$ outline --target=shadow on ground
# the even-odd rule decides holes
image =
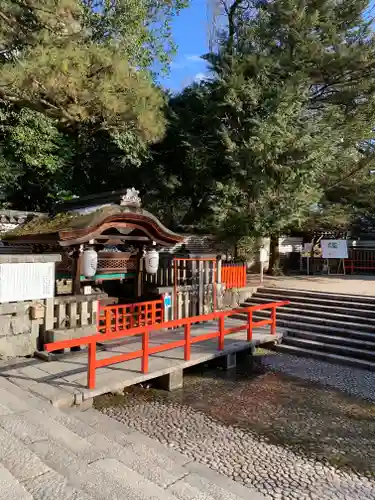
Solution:
[[[375,433],[375,405],[358,398],[346,395],[339,391],[314,383],[304,381],[266,370],[262,362],[262,357],[272,355],[266,351],[259,356],[243,358],[235,370],[227,371],[221,370],[211,364],[201,365],[186,372],[184,380],[184,389],[172,393],[168,393],[151,388],[134,387],[122,396],[106,396],[96,399],[96,408],[132,404],[136,401],[159,401],[166,405],[177,402],[182,405],[187,405],[229,426],[239,426],[243,429],[265,439],[269,442],[287,447],[297,452],[340,468],[349,468],[371,477],[375,477],[375,448],[373,444]],[[163,422],[155,422],[155,425],[163,425]]]

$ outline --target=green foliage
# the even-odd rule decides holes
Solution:
[[[70,164],[73,153],[70,139],[66,134],[59,132],[53,120],[35,112],[25,109],[18,111],[3,106],[0,110],[0,183],[2,195],[11,207],[27,210],[46,210],[59,197],[64,186],[68,187],[66,178],[63,172]]]
[[[161,140],[165,129],[165,95],[154,83],[154,72],[157,68],[166,69],[174,49],[170,28],[171,21],[186,4],[186,0],[117,0],[109,2],[98,0],[0,0],[0,52],[1,58],[0,103],[3,107],[1,172],[2,190],[7,201],[13,208],[47,209],[56,196],[68,197],[74,194],[86,194],[100,190],[117,189],[129,183],[142,182],[148,177],[140,174],[142,165],[148,156],[149,144]]]
[[[236,247],[237,259],[243,262],[250,262],[256,258],[258,254],[259,250],[259,243],[255,237],[249,236],[245,236],[236,241]]]
[[[160,66],[161,70],[166,71],[176,50],[171,34],[171,21],[180,11],[188,5],[188,0],[119,0],[115,1],[101,0],[82,0],[85,17],[85,25],[90,26],[92,39],[101,43],[113,42],[118,50],[136,67],[147,68]]]
[[[313,213],[313,206],[326,207],[335,190],[332,184],[342,185],[342,180],[347,177],[350,183],[360,171],[365,178],[374,161],[372,141],[375,105],[375,41],[371,28],[371,19],[364,20],[363,14],[369,3],[361,0],[307,2],[302,0],[279,0],[275,2],[233,0],[225,3],[226,29],[221,32],[216,52],[205,56],[211,65],[211,81],[187,89],[171,101],[171,115],[167,137],[157,151],[156,158],[163,168],[165,181],[164,192],[173,205],[169,209],[175,224],[186,224],[216,232],[231,241],[242,236],[275,235],[292,227],[302,227]],[[344,212],[360,211],[356,195],[349,192]]]
[[[74,127],[82,124],[101,129],[135,134],[145,143],[160,139],[164,130],[163,110],[164,98],[160,90],[155,86],[148,68],[159,59],[163,64],[168,62],[171,49],[170,20],[184,5],[184,0],[121,0],[113,2],[66,0],[33,0],[26,2],[1,0],[0,31],[5,58],[2,66],[0,96],[4,101],[22,107],[28,107],[56,119],[65,126]]]

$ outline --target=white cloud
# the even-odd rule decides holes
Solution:
[[[172,61],[171,64],[171,68],[174,69],[181,69],[190,67],[196,64],[202,63],[205,64],[205,61],[198,55],[185,55],[181,58],[180,58],[176,61]]]
[[[174,62],[172,61],[170,65],[171,68],[174,69],[181,69],[186,67],[186,64],[184,64],[180,62]]]
[[[197,63],[201,63],[204,62],[204,61],[200,55],[188,55],[186,56],[185,56],[187,60],[193,62]]]
[[[204,73],[200,72],[201,73],[197,73],[194,78],[194,82],[199,83],[206,79],[206,75]]]

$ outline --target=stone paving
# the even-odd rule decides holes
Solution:
[[[228,395],[217,401],[215,389],[208,384],[203,386],[201,398],[196,405],[186,403],[185,397],[140,397],[129,395],[115,404],[103,405],[100,410],[107,415],[137,430],[202,463],[207,464],[210,468],[260,492],[270,500],[312,500],[316,499],[359,500],[375,500],[375,468],[361,472],[348,468],[338,468],[327,460],[318,460],[297,443],[295,447],[272,443],[266,436],[240,425],[220,421],[220,413],[238,413],[250,419],[252,413],[235,405],[252,405],[253,415],[257,411],[266,419],[270,407],[261,403],[256,392],[245,394],[242,385],[236,381],[228,387],[233,396]],[[264,356],[264,365],[270,369],[317,382],[321,381],[355,395],[373,400],[375,396],[373,374],[327,363],[281,355]],[[361,439],[365,440],[363,454],[372,449],[374,429],[364,421],[360,423],[359,408],[353,400],[349,405],[349,410],[353,412],[353,421],[344,408],[342,416],[332,415],[332,430],[344,428],[339,419],[344,416],[353,428],[362,424]],[[301,418],[297,422],[290,421],[290,439],[295,434],[299,439],[302,427],[313,433],[312,444],[319,438],[323,443],[328,440],[327,446],[332,452],[332,435],[320,436],[321,429],[315,427],[308,412],[301,408]],[[357,442],[358,435],[350,436],[351,443],[347,444],[344,437],[338,437],[334,450],[338,457],[356,447],[357,461],[366,460],[361,454],[361,443]],[[269,396],[273,403],[274,414],[270,417],[276,419],[284,411],[282,399],[288,397],[291,389],[286,385],[286,392],[277,391]],[[331,401],[333,410],[338,404],[333,393]],[[267,382],[273,377],[271,372],[264,375]],[[325,397],[323,393],[317,402],[320,406]],[[368,460],[375,465],[375,456]],[[267,427],[260,422],[259,426],[263,430]],[[301,395],[307,397],[302,386]]]
[[[358,295],[362,295],[375,297],[375,275],[367,275],[325,276],[320,275],[310,276],[301,275],[297,276],[286,276],[274,277],[266,276],[262,285],[259,284],[259,275],[248,275],[248,283],[253,286],[260,287],[272,287],[300,290],[306,290],[339,294]]]
[[[92,409],[80,412],[73,409],[66,414],[40,398],[0,377],[0,500],[265,500],[259,493],[216,473],[208,468],[138,432],[113,420]]]
[[[328,362],[297,356],[286,354],[281,355],[272,355],[263,357],[262,363],[271,370],[302,379],[322,384],[339,390],[351,395],[375,402],[375,372],[360,369],[339,364],[335,365]]]

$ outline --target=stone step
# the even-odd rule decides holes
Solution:
[[[338,313],[344,316],[355,316],[357,317],[375,319],[375,305],[371,310],[361,309],[356,303],[348,304],[345,308],[340,303],[331,301],[331,304],[317,302],[313,303],[305,302],[303,299],[295,300],[289,297],[288,299],[290,303],[289,305],[283,307],[283,309],[291,309],[289,308],[311,311],[322,312],[333,312]],[[247,299],[243,306],[249,305],[264,304],[268,303],[272,301],[276,301],[276,299],[264,297],[259,297],[255,295],[248,299]]]
[[[330,326],[329,328],[325,325],[305,323],[306,322],[300,321],[296,321],[291,324],[287,321],[280,320],[281,322],[278,321],[278,325],[281,326],[288,332],[290,329],[314,333],[316,332],[325,335],[339,336],[373,342],[371,341],[375,341],[375,337],[374,333],[367,333],[357,330],[346,330],[344,326],[338,328]],[[299,318],[302,320],[303,318]]]
[[[84,463],[88,463],[106,457],[110,457],[120,461],[133,470],[138,472],[146,478],[163,487],[174,482],[186,474],[181,465],[187,462],[187,458],[182,464],[176,463],[175,457],[171,458],[148,446],[139,442],[135,436],[132,440],[122,438],[122,444],[118,443],[116,431],[111,432],[112,441],[100,433],[86,428],[80,420],[76,420],[72,415],[59,416],[59,410],[53,408],[52,412],[47,410],[42,413],[36,410],[30,410],[21,414],[9,415],[0,418],[0,426],[17,437],[30,447],[38,455],[39,442],[52,442],[57,449],[64,448],[72,453]]]
[[[372,341],[363,340],[350,338],[344,336],[334,335],[330,335],[331,332],[319,333],[295,329],[288,328],[286,333],[283,338],[285,343],[289,337],[293,337],[300,338],[337,345],[341,345],[349,347],[359,348],[359,349],[363,348],[367,350],[373,350],[375,353],[375,336],[372,336]]]
[[[375,305],[375,298],[371,296],[360,295],[356,295],[333,293],[319,291],[305,290],[287,288],[269,287],[261,287],[257,289],[257,293],[275,293],[279,296],[281,300],[287,300],[284,298],[290,295],[304,297],[327,299],[332,300],[336,300],[342,303],[345,302],[357,302]]]
[[[3,402],[8,407],[8,413],[14,411],[19,411],[19,405],[22,405],[22,408],[29,408],[39,409],[48,408],[52,405],[45,399],[43,399],[19,386],[11,382],[8,378],[4,376],[0,376],[0,388],[7,392],[7,399],[4,399]],[[12,407],[10,400],[12,396],[17,398],[16,407]]]
[[[71,448],[61,446],[56,440],[34,442],[31,446],[34,453],[38,456],[51,468],[65,477],[71,486],[84,491],[88,497],[99,500],[122,500],[127,498],[137,500],[175,500],[172,494],[166,494],[165,490],[153,483],[115,459],[103,456],[92,461],[73,452]]]
[[[203,466],[194,466],[190,459],[119,422],[91,409],[81,413],[76,410],[63,411],[45,404],[34,404],[38,399],[33,396],[22,398],[27,392],[6,380],[0,380],[0,409],[0,447],[2,451],[0,459],[0,500],[105,500],[109,499],[154,500],[264,500],[263,496],[224,477],[211,475],[212,471]],[[9,487],[7,495],[2,497],[2,478]],[[11,393],[13,385],[17,394]]]
[[[285,345],[291,345],[305,349],[310,349],[316,351],[321,351],[359,359],[367,360],[375,362],[375,351],[368,350],[355,348],[353,347],[319,341],[291,336],[292,337],[287,336],[284,340]]]
[[[185,466],[189,473],[186,477],[170,486],[167,490],[172,492],[179,500],[265,500],[263,495],[236,482],[231,480],[224,476],[210,469],[204,465],[196,462],[191,462]]]
[[[265,500],[262,495],[233,481],[228,478],[217,473],[185,456],[137,431],[131,431],[128,426],[101,413],[95,410],[91,409],[83,412],[75,411],[75,416],[97,430],[101,432],[110,439],[116,440],[121,443],[132,443],[133,446],[142,445],[149,454],[150,450],[155,450],[163,457],[167,456],[168,460],[172,460],[177,466],[183,466],[185,472],[185,476],[168,486],[167,490],[174,494],[180,500]]]
[[[319,315],[315,316],[304,316],[301,311],[295,312],[284,312],[280,310],[277,311],[277,325],[283,327],[294,327],[298,322],[299,324],[303,321],[306,329],[311,325],[319,325],[330,331],[331,327],[345,331],[348,329],[354,331],[362,331],[369,334],[375,334],[375,326],[363,324],[351,321],[346,321],[347,317],[344,318],[339,315],[334,319],[324,317]],[[259,321],[269,317],[269,312],[258,311],[254,313],[254,319]],[[239,314],[232,317],[245,320],[245,314]]]
[[[280,295],[275,288],[275,292],[257,292],[248,300],[257,299],[263,299],[269,302],[273,302],[281,300],[288,300],[294,303],[302,303],[306,305],[309,304],[319,306],[326,306],[351,307],[365,311],[374,312],[375,310],[375,301],[371,302],[366,302],[358,301],[358,302],[333,299],[325,296],[317,296],[311,297],[303,295],[299,295],[292,292],[286,296],[280,296]],[[266,290],[272,290],[271,288]]]
[[[375,363],[370,361],[337,354],[329,353],[290,345],[281,343],[281,344],[274,346],[274,350],[284,353],[304,357],[311,357],[333,363],[342,364],[360,368],[368,370],[375,371]]]
[[[361,330],[363,325],[371,329],[375,332],[375,318],[371,318],[349,314],[343,315],[333,309],[330,311],[324,311],[319,309],[309,310],[303,307],[286,306],[281,308],[277,309],[277,318],[286,318],[293,317],[304,318],[304,321],[310,319],[339,321],[344,319],[347,325],[352,324],[360,325]],[[267,317],[270,315],[270,310],[266,310],[262,311],[258,311],[254,312],[254,315],[261,315]],[[248,305],[258,305],[252,302],[247,302]]]
[[[0,466],[0,500],[33,500],[32,496],[18,480],[12,475],[10,471],[5,468],[1,463]]]
[[[12,490],[14,495],[8,498],[42,500],[89,500],[89,497],[82,492],[68,485],[66,478],[54,471],[49,467],[27,446],[12,435],[0,428],[1,467],[4,467],[8,473],[18,481],[27,493],[26,497],[25,495],[16,484]],[[0,499],[7,498],[2,496],[2,487],[1,478],[4,472],[0,471]]]
[[[50,471],[42,475],[29,480],[24,483],[24,486],[32,496],[33,500],[94,500],[96,497],[88,495],[80,489],[72,486],[64,475],[57,472],[51,469]]]
[[[36,456],[38,464],[45,464],[55,472],[66,478],[65,484],[77,492],[77,488],[85,490],[87,498],[129,498],[146,499],[150,498],[172,500],[173,496],[164,493],[163,488],[185,476],[187,472],[172,461],[167,462],[167,456],[158,456],[146,447],[135,449],[128,447],[123,447],[90,429],[85,431],[82,427],[83,422],[70,415],[63,415],[59,418],[59,410],[52,408],[51,413],[47,410],[42,413],[37,410],[30,410],[0,417],[0,433],[4,429],[6,433],[21,441],[29,450],[28,455]],[[123,472],[118,485],[112,477],[106,478],[106,473],[100,469],[96,470],[96,464],[109,459]],[[79,433],[85,433],[86,439],[62,425],[62,421],[68,423],[70,427],[74,426]],[[62,483],[58,481],[55,486],[61,491]],[[97,492],[96,483],[99,476],[100,488]],[[136,473],[135,468],[139,469],[143,474]],[[146,476],[151,476],[155,481],[150,481]],[[127,467],[125,461],[134,468]],[[157,481],[161,483],[163,487],[157,485]],[[77,475],[79,480],[74,480]]]

